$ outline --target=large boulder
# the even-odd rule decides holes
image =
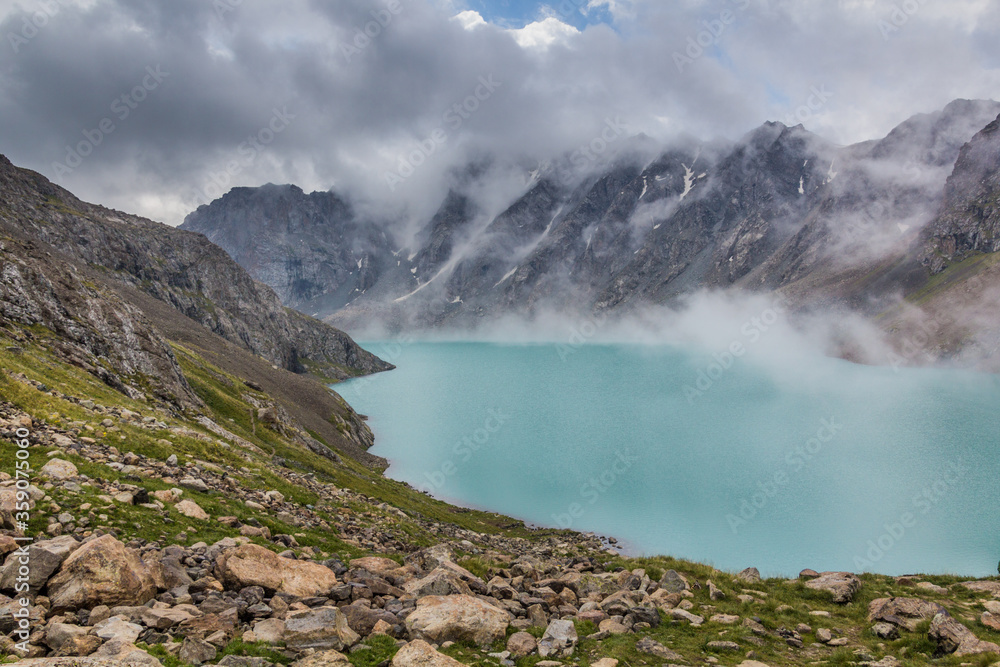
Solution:
[[[405,625],[412,639],[420,639],[439,644],[446,641],[470,641],[482,646],[487,646],[504,637],[511,617],[509,613],[471,596],[465,595],[452,595],[448,596],[430,596],[419,599],[416,608],[405,620]]]
[[[939,651],[944,654],[953,654],[958,657],[988,653],[1000,653],[1000,648],[997,644],[980,640],[968,628],[945,612],[940,612],[933,617],[929,632],[929,638],[937,643]]]
[[[401,648],[394,657],[391,663],[392,667],[464,667],[462,663],[437,651],[427,643],[421,640],[414,640]]]
[[[360,636],[351,629],[343,612],[335,607],[321,607],[291,613],[286,617],[284,639],[288,647],[295,650],[311,649],[340,651],[352,646],[360,640]]]
[[[945,610],[941,605],[921,599],[896,597],[897,598],[880,598],[873,601],[869,604],[868,622],[886,622],[913,632],[922,620],[931,619],[937,614]]]
[[[57,571],[66,559],[81,544],[71,536],[67,535],[48,540],[37,542],[28,546],[26,555],[16,551],[8,556],[0,573],[0,590],[13,591],[17,584],[18,570],[23,563],[29,566],[28,583],[31,591],[36,592],[41,589],[53,573]]]
[[[18,490],[14,487],[0,487],[0,528],[13,530],[17,529],[16,515],[19,510]],[[34,508],[35,502],[33,498],[28,500],[29,506],[29,510]]]
[[[832,596],[835,603],[842,604],[849,603],[862,586],[862,582],[856,575],[846,572],[824,572],[818,577],[804,583],[807,588],[829,592]]]
[[[350,567],[363,569],[373,574],[380,576],[389,575],[402,567],[397,562],[387,558],[372,556],[351,560],[349,563]]]
[[[689,589],[689,585],[686,579],[676,571],[671,569],[666,571],[661,578],[659,583],[660,589],[667,591],[669,593],[680,593]]]
[[[155,584],[148,568],[136,550],[127,548],[111,535],[106,535],[83,544],[68,556],[57,573],[48,582],[48,590],[52,611],[73,610],[101,605],[116,606],[135,606],[144,604],[153,598],[156,592]]]
[[[266,548],[253,544],[245,544],[234,549],[222,552],[216,560],[216,577],[230,588],[240,589],[250,586],[260,586],[270,592],[286,593],[298,597],[328,597],[338,582],[335,573],[325,566],[309,561],[300,561],[281,557]]]
[[[56,458],[52,458],[38,471],[39,476],[48,478],[59,481],[71,479],[79,474],[76,466],[71,462]]]
[[[542,658],[553,657],[569,657],[574,651],[578,642],[578,634],[572,621],[568,620],[557,619],[550,622],[538,644],[538,653]]]

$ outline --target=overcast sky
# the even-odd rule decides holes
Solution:
[[[841,144],[882,136],[911,114],[939,109],[954,98],[1000,98],[1000,2],[985,0],[564,0],[551,4],[517,0],[0,0],[0,151],[18,165],[35,169],[83,198],[173,224],[232,185],[293,182],[308,190],[333,188],[396,207],[408,204],[417,216],[443,194],[446,170],[477,155],[493,154],[505,159],[542,160],[591,142],[613,125],[665,141],[678,134],[735,138],[765,121],[801,117],[807,128]],[[420,163],[411,174],[401,160]]]

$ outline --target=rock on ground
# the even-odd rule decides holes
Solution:
[[[392,667],[465,667],[462,663],[437,651],[427,643],[419,639],[410,642],[398,651],[391,663]]]
[[[430,596],[419,599],[415,610],[406,618],[405,625],[412,639],[420,639],[439,644],[445,641],[470,641],[482,646],[486,646],[505,636],[510,617],[508,613],[476,598],[466,595]]]

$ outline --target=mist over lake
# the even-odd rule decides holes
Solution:
[[[690,391],[716,358],[701,349],[673,346],[590,344],[569,349],[561,345],[464,342],[417,342],[395,346],[397,370],[335,385],[352,407],[369,416],[377,444],[371,451],[392,461],[387,474],[443,499],[518,517],[532,523],[616,536],[631,554],[669,554],[733,570],[755,565],[766,575],[796,575],[801,569],[867,571],[889,574],[944,573],[985,576],[995,572],[1000,554],[1000,518],[992,505],[1000,463],[996,454],[1000,382],[995,376],[958,371],[861,366],[817,355],[776,369],[754,358],[738,358],[702,391]],[[384,355],[389,344],[375,342],[364,347]]]

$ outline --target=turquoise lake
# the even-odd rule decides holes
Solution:
[[[801,569],[867,571],[889,574],[950,573],[972,576],[996,575],[1000,553],[1000,417],[1000,377],[970,372],[861,366],[821,356],[777,369],[741,357],[722,369],[706,351],[667,346],[518,344],[462,342],[375,343],[363,345],[398,366],[394,371],[343,383],[334,387],[356,410],[369,416],[377,440],[372,452],[391,460],[388,475],[456,503],[510,515],[539,526],[559,526],[613,536],[633,555],[665,554],[709,563],[730,571],[756,565],[764,575],[796,575]]]

